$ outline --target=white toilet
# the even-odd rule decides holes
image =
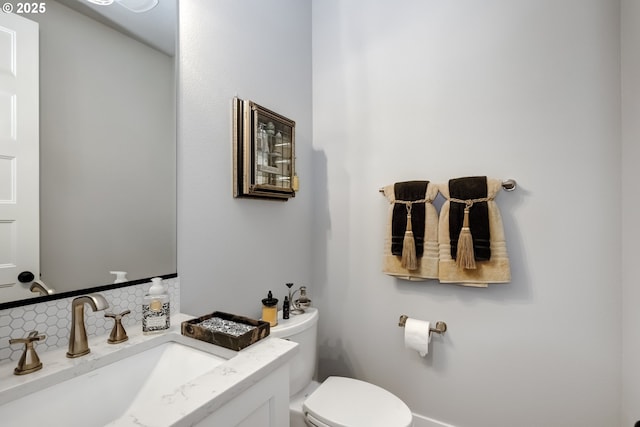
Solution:
[[[393,394],[375,385],[355,379],[340,377],[329,377],[322,384],[312,381],[316,366],[318,310],[314,308],[307,308],[305,313],[297,315],[291,314],[289,319],[282,319],[280,311],[278,325],[269,329],[272,336],[293,341],[299,344],[299,352],[291,362],[290,375],[290,391],[291,427],[411,427],[413,423],[412,413],[405,403]]]

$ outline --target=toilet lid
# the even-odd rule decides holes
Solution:
[[[406,404],[396,396],[384,389],[372,384],[354,379],[341,377],[329,377],[303,402],[304,414],[308,414],[329,426],[336,427],[408,427],[412,425],[412,413]]]

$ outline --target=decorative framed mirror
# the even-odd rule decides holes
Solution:
[[[254,197],[284,200],[294,197],[297,190],[297,186],[295,170],[295,122],[290,119],[263,107],[250,100],[243,100],[236,97],[233,102],[234,116],[233,148],[234,158],[234,197]]]

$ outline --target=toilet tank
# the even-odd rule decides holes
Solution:
[[[298,352],[290,364],[290,395],[292,396],[296,394],[311,382],[315,373],[317,352],[317,334],[318,312],[316,308],[307,308],[304,313],[296,315],[292,313],[289,319],[282,319],[282,312],[278,312],[278,325],[270,328],[270,335],[295,342],[299,345]]]

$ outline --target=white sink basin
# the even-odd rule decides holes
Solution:
[[[62,347],[39,354],[44,367],[37,372],[20,376],[14,375],[15,361],[0,361],[0,426],[129,427],[175,427],[248,425],[271,426],[285,425],[289,417],[288,375],[290,362],[297,350],[297,344],[276,338],[268,337],[240,351],[235,351],[181,335],[181,323],[194,317],[177,312],[172,318],[172,327],[163,334],[143,335],[139,324],[128,331],[129,340],[118,345],[107,344],[107,336],[89,337],[90,354],[72,359],[66,357],[66,348]]]
[[[170,404],[174,396],[191,381],[212,370],[217,366],[225,362],[225,358],[173,341],[159,343],[155,346],[111,363],[6,403],[0,407],[0,417],[2,425],[9,426],[17,425],[60,426],[73,427],[104,426],[130,414],[148,412],[150,406]]]

